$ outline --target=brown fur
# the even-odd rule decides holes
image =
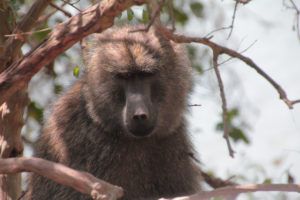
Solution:
[[[134,27],[124,27],[110,30],[95,36],[89,51],[86,55],[87,68],[85,74],[66,94],[61,97],[54,107],[51,115],[46,123],[36,149],[36,156],[50,160],[63,163],[75,169],[87,171],[99,178],[114,184],[121,186],[125,189],[125,196],[121,199],[126,200],[154,199],[160,197],[169,197],[192,193],[199,189],[199,182],[197,172],[189,156],[193,150],[187,135],[184,115],[187,105],[187,96],[191,89],[191,69],[185,53],[181,46],[172,43],[161,36],[153,29],[148,32],[128,33]],[[124,105],[119,99],[121,94],[117,83],[112,74],[130,72],[132,71],[138,72],[157,71],[156,80],[157,85],[153,94],[157,101],[153,108],[158,110],[156,125],[150,137],[136,138],[127,134],[122,125],[122,112]],[[30,183],[31,200],[77,200],[90,199],[88,195],[83,195],[69,188],[64,187],[37,175],[32,175]]]

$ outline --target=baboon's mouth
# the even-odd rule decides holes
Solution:
[[[146,137],[151,135],[154,129],[154,127],[148,127],[142,126],[140,127],[136,126],[138,127],[133,127],[129,128],[129,130],[130,134],[131,134],[136,137],[140,138],[142,137]]]

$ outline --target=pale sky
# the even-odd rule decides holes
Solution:
[[[209,98],[203,98],[203,94],[208,93],[206,85],[197,85],[192,101],[202,104],[201,108],[193,108],[190,123],[193,130],[201,129],[200,133],[193,133],[194,142],[206,169],[214,172],[225,179],[232,175],[245,176],[249,179],[261,183],[267,176],[279,183],[286,183],[286,171],[290,171],[298,183],[300,182],[300,104],[296,105],[293,110],[289,110],[285,104],[280,100],[275,90],[268,82],[249,67],[238,61],[232,61],[221,67],[225,82],[229,104],[231,99],[235,104],[240,100],[243,107],[242,113],[244,118],[250,122],[251,129],[248,133],[252,145],[233,144],[237,157],[233,159],[228,156],[227,148],[221,134],[215,134],[214,127],[218,114],[221,110],[221,102],[214,102]],[[233,34],[230,40],[221,43],[234,49],[243,49],[257,41],[244,55],[248,56],[280,84],[286,91],[290,99],[300,99],[300,42],[297,38],[296,32],[292,31],[294,12],[283,8],[282,1],[264,0],[262,1],[254,1],[245,6],[240,7],[237,13]],[[237,98],[230,96],[231,75],[238,76],[237,87],[243,94]],[[232,14],[232,1],[219,1],[217,2],[224,11],[229,24]],[[227,32],[218,33],[216,40],[223,41],[227,36]],[[300,199],[300,195],[292,195],[289,199]],[[213,71],[203,75],[214,77]],[[215,92],[216,99],[220,98],[219,93]],[[197,30],[193,29],[192,33],[197,35]],[[300,0],[296,1],[300,8]],[[267,196],[263,199],[273,199]]]

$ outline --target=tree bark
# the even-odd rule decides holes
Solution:
[[[26,89],[25,88],[16,92],[4,103],[0,105],[0,158],[4,158],[17,157],[22,156],[23,150],[23,144],[20,136],[22,127],[24,123],[23,120],[23,115],[24,109],[27,104],[28,100]],[[15,27],[15,23],[14,14],[8,2],[9,1],[1,0],[0,3],[0,46],[3,48],[0,48],[0,58],[7,50],[5,46],[7,39],[4,35],[11,34]],[[21,192],[21,174],[11,174],[7,175],[0,175],[0,200],[15,200],[20,196]],[[18,59],[21,55],[20,51],[20,47],[14,48],[9,57],[1,60],[0,68],[0,72],[4,71],[7,67],[9,65]]]
[[[47,40],[46,40],[33,50],[26,55],[21,59],[14,63],[6,70],[0,74],[0,94],[1,92],[0,104],[4,102],[15,92],[26,87],[26,86],[34,74],[38,72],[41,68],[54,60],[57,56],[88,35],[97,32],[101,32],[113,25],[115,17],[119,15],[121,12],[134,5],[140,5],[147,2],[147,0],[106,0],[108,1],[103,1],[87,9],[72,17],[64,23],[59,24],[54,27]]]

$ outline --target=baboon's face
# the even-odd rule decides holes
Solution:
[[[88,89],[90,92],[88,99],[93,103],[92,109],[95,116],[99,116],[100,123],[106,126],[109,133],[113,130],[117,132],[124,133],[129,136],[139,137],[143,137],[160,134],[159,136],[171,133],[182,121],[182,117],[186,104],[187,94],[190,88],[190,69],[189,64],[185,59],[186,54],[181,50],[175,48],[169,43],[165,41],[161,41],[154,33],[129,33],[125,28],[124,32],[113,32],[109,34],[100,35],[99,40],[99,46],[95,46],[88,61],[89,68],[87,75]]]
[[[122,118],[122,124],[124,129],[129,133],[137,137],[141,137],[150,135],[153,131],[156,125],[157,120],[159,103],[160,99],[157,94],[161,91],[160,90],[157,78],[157,74],[154,72],[128,72],[126,73],[118,73],[114,75],[115,81],[119,83],[119,88],[122,92],[121,96],[121,101],[123,101]]]

